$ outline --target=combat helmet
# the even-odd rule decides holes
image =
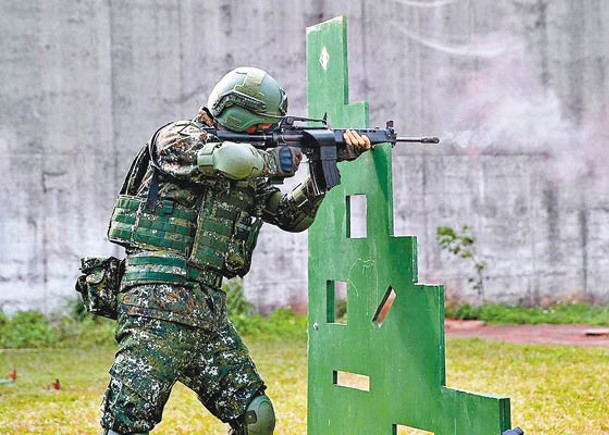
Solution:
[[[263,70],[252,67],[238,67],[225,75],[212,89],[208,102],[208,108],[211,113],[222,126],[234,131],[243,131],[252,125],[268,123],[272,124],[277,122],[287,114],[287,97],[284,91],[275,80]]]

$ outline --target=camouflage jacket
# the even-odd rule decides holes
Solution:
[[[216,294],[222,275],[229,277],[247,273],[261,222],[271,223],[287,231],[303,231],[311,225],[324,196],[313,196],[309,179],[288,193],[283,194],[264,177],[237,181],[227,179],[220,174],[208,175],[198,171],[197,152],[211,139],[203,128],[212,124],[210,119],[200,117],[194,120],[174,122],[158,130],[153,149],[153,157],[158,169],[150,165],[133,190],[133,198],[144,200],[149,197],[151,189],[156,190],[161,204],[171,204],[172,210],[194,211],[193,241],[184,242],[184,250],[141,243],[109,236],[111,240],[125,246],[128,252],[126,273],[119,298],[121,312],[200,326],[204,326],[209,320],[209,311],[222,313],[225,299]],[[127,209],[119,207],[120,195],[111,222],[110,235],[114,224],[119,221],[129,222],[132,228],[144,219],[140,217],[129,218]],[[244,232],[246,236],[237,241],[239,232]],[[162,234],[161,238],[166,239],[174,235]]]

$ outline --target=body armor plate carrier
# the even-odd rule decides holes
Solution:
[[[203,185],[200,198],[193,207],[187,207],[171,200],[158,198],[158,180],[160,169],[153,159],[153,147],[158,131],[148,146],[143,148],[134,161],[115,204],[108,232],[109,240],[130,249],[153,251],[168,251],[186,259],[188,267],[228,277],[243,276],[249,271],[252,254],[262,222],[261,218],[248,213],[254,208],[256,182],[254,178],[242,181],[233,181],[210,179],[209,185]],[[149,166],[153,174],[147,197],[135,195]],[[173,182],[171,175],[162,173],[168,182]],[[198,273],[188,273],[195,281]]]

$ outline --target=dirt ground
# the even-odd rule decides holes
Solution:
[[[574,345],[592,347],[600,347],[609,348],[609,328],[578,324],[568,325],[486,325],[480,321],[463,321],[446,319],[445,324],[446,336],[476,337],[509,342],[539,344]]]

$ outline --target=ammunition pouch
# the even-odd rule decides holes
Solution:
[[[232,276],[236,275],[243,276],[248,272],[251,264],[251,257],[256,244],[260,228],[263,223],[262,219],[253,217],[245,212],[240,212],[235,219],[233,233],[225,256],[224,267]]]
[[[81,259],[80,264],[80,270],[82,273],[77,279],[75,289],[80,293],[87,311],[93,314],[113,319],[117,319],[117,298],[124,269],[124,261],[113,257],[86,257]]]
[[[196,229],[197,211],[182,206],[170,200],[161,200],[154,210],[147,209],[147,199],[129,195],[119,195],[115,205],[108,233],[109,240],[128,248],[135,248],[147,250],[161,250],[166,249],[174,251],[188,256]]]

